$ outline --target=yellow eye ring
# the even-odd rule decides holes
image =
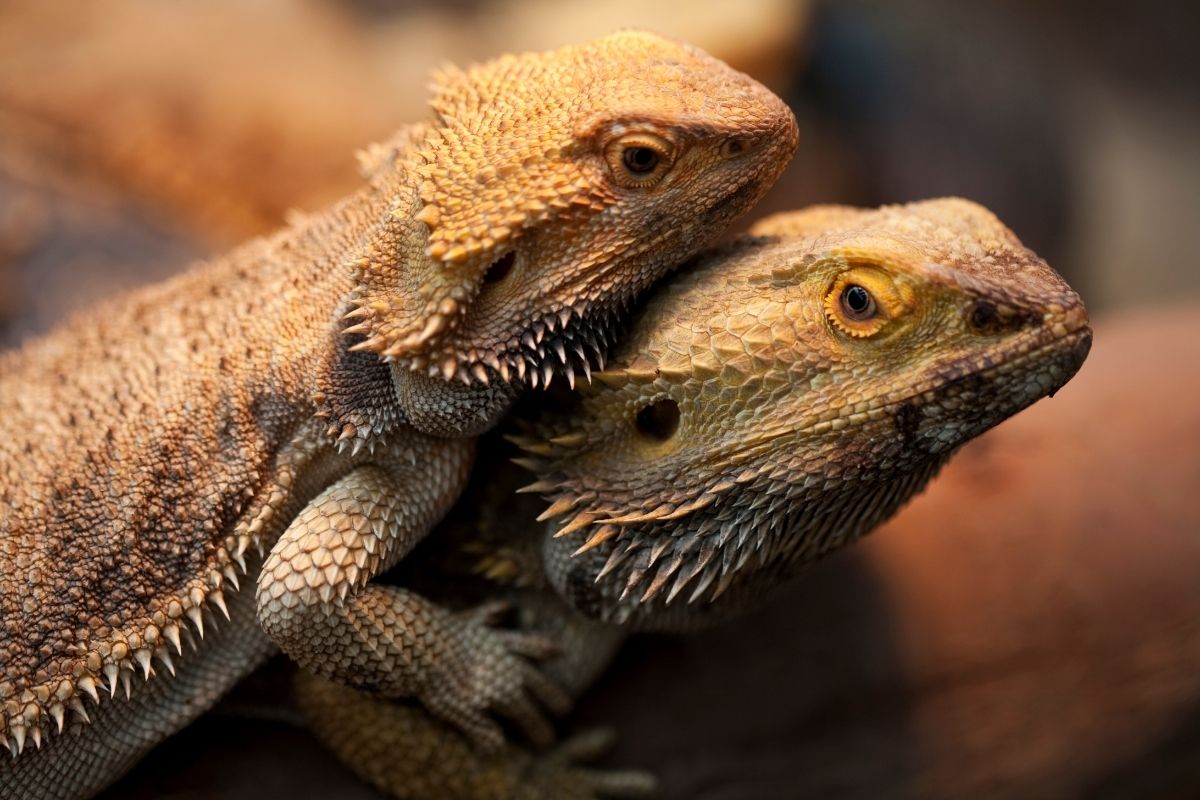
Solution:
[[[868,268],[855,268],[839,275],[826,294],[824,300],[825,315],[836,329],[853,338],[867,338],[875,335],[885,328],[891,317],[891,312],[899,312],[898,298],[894,286],[876,270]]]

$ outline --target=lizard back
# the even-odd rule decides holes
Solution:
[[[152,655],[179,641],[181,630],[209,604],[223,605],[222,590],[244,570],[236,541],[279,496],[281,478],[307,454],[286,447],[312,419],[312,377],[336,332],[336,302],[351,289],[353,272],[333,255],[368,228],[370,198],[367,194],[275,236],[251,242],[223,258],[73,318],[46,337],[0,357],[0,605],[0,736],[71,705],[80,678],[107,674],[111,684],[122,672],[149,675]]]

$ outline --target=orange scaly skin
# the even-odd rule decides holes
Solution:
[[[580,404],[548,414],[523,437],[512,437],[534,456],[527,462],[540,479],[528,489],[552,500],[543,529],[502,493],[504,473],[478,476],[485,496],[471,506],[475,540],[455,545],[452,529],[428,542],[451,552],[431,564],[405,562],[412,580],[437,575],[447,594],[473,585],[452,567],[485,546],[474,597],[504,596],[517,606],[524,628],[551,633],[562,649],[543,669],[575,695],[608,663],[620,639],[634,629],[686,629],[743,611],[816,559],[855,540],[896,512],[963,443],[1064,385],[1084,362],[1092,337],[1079,295],[986,210],[968,201],[948,199],[870,210],[823,206],[764,220],[749,237],[715,250],[655,293],[594,385],[580,389]],[[374,702],[345,687],[310,678],[303,683],[303,703],[317,733],[355,770],[387,792],[403,798],[584,798],[636,796],[653,784],[644,774],[594,772],[510,745],[498,756],[469,750],[459,734],[414,706]],[[860,314],[843,304],[855,286],[869,294]]]
[[[423,597],[371,584],[371,577],[398,561],[455,501],[471,464],[474,435],[494,422],[522,387],[591,368],[612,320],[642,289],[709,241],[760,196],[784,168],[796,144],[795,121],[784,105],[762,86],[694,48],[645,33],[627,32],[554,52],[513,56],[439,76],[430,118],[366,154],[367,186],[330,208],[180,276],[77,317],[46,337],[0,357],[0,741],[16,756],[0,765],[0,798],[84,797],[109,783],[155,743],[200,713],[277,645],[320,674],[397,697],[414,697],[483,744],[500,743],[493,710],[531,727],[541,720],[533,698],[555,708],[563,697],[528,660],[547,651],[542,637],[495,629],[487,612],[451,614]]]

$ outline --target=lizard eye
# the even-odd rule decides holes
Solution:
[[[662,137],[646,133],[637,133],[618,137],[605,148],[605,158],[618,184],[627,188],[650,188],[659,182],[673,163],[674,149],[671,143]]]
[[[639,175],[645,175],[653,172],[659,161],[659,153],[651,148],[634,146],[625,149],[622,156],[622,163],[629,172]]]
[[[904,316],[912,305],[904,290],[880,270],[870,266],[854,266],[837,277],[827,292],[824,303],[826,317],[837,330],[854,338],[864,338],[874,336],[896,320]]]
[[[843,289],[840,298],[840,303],[843,311],[850,320],[859,322],[868,320],[877,314],[878,308],[875,300],[868,290],[859,285],[851,284]]]
[[[640,409],[635,418],[635,425],[638,431],[644,436],[655,441],[664,442],[670,439],[678,429],[680,418],[680,412],[678,404],[669,398],[662,398]]]

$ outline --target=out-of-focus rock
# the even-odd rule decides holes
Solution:
[[[149,204],[223,244],[276,225],[286,207],[320,202],[335,195],[354,179],[352,151],[412,117],[424,80],[407,85],[403,76],[386,71],[379,48],[354,27],[353,19],[324,3],[159,3],[152,0],[109,0],[82,4],[52,0],[48,2],[6,4],[0,26],[0,106],[7,120],[6,150],[19,149],[21,157],[67,164],[146,200]]]
[[[715,0],[667,0],[650,4],[640,0],[610,0],[600,3],[589,0],[504,0],[480,4],[476,28],[490,44],[482,52],[500,52],[506,49],[540,50],[594,38],[617,28],[640,27],[691,42],[754,77],[777,92],[785,91],[803,54],[800,47],[814,3],[810,0],[755,0],[733,3]]]
[[[17,266],[34,246],[45,227],[45,215],[43,206],[28,201],[20,203],[0,203],[0,330],[18,315],[22,301]]]

